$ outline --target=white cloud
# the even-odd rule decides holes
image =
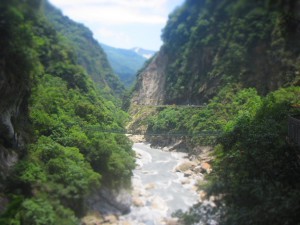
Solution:
[[[143,11],[134,10],[130,10],[125,8],[117,7],[112,7],[108,6],[102,7],[84,6],[86,7],[72,7],[65,10],[65,13],[72,16],[74,19],[85,22],[98,22],[108,24],[125,24],[134,23],[157,24],[164,24],[166,21],[166,17],[160,15],[147,13]]]
[[[166,20],[167,20],[166,11],[167,0],[84,0],[50,0],[53,4],[63,8],[64,13],[72,16],[72,18],[85,22],[104,22],[107,24],[123,24],[134,23],[157,24],[165,24]]]
[[[131,40],[129,36],[127,34],[120,32],[112,30],[111,30],[108,28],[101,28],[97,30],[94,35],[99,39],[102,40],[108,40],[108,39],[112,42],[121,42],[127,45],[130,44],[131,44]]]
[[[161,8],[166,6],[168,0],[83,0],[51,0],[52,3],[56,5],[65,6],[63,7],[68,6],[68,7],[76,5],[77,6],[81,6],[92,5],[99,6],[110,5],[123,7],[138,8],[148,8],[161,9]]]
[[[64,14],[76,21],[84,24],[92,30],[96,39],[103,43],[113,46],[126,48],[139,45],[141,47],[153,49],[158,49],[161,44],[160,35],[161,30],[167,22],[168,15],[175,6],[180,4],[185,0],[48,0],[54,5],[62,10]]]

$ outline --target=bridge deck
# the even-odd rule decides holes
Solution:
[[[144,104],[146,105],[142,104],[133,104],[133,106],[141,107],[156,108],[203,108],[207,106],[205,105],[150,105]]]
[[[202,131],[193,133],[183,132],[185,131],[171,132],[145,132],[141,131],[125,130],[108,130],[100,128],[94,127],[90,127],[89,130],[94,130],[105,133],[123,134],[134,135],[139,135],[158,136],[177,136],[204,137],[213,137],[218,136],[223,132],[217,131]]]

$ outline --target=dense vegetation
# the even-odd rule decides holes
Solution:
[[[101,92],[90,78],[91,74],[78,64],[77,54],[71,41],[56,29],[45,17],[40,7],[44,3],[37,0],[24,1],[10,0],[1,2],[1,16],[1,30],[3,34],[1,41],[1,49],[3,45],[1,63],[6,62],[5,66],[1,65],[1,76],[17,79],[20,84],[26,83],[31,95],[25,95],[29,102],[29,116],[24,112],[19,112],[27,117],[27,134],[29,141],[25,151],[19,153],[19,160],[0,194],[10,198],[7,209],[0,217],[0,224],[78,224],[77,218],[83,215],[85,210],[84,198],[103,184],[112,188],[129,183],[134,164],[130,141],[123,135],[103,134],[102,129],[119,129],[123,127],[127,119],[126,113],[117,108],[113,101],[108,101],[101,96]],[[89,57],[81,56],[81,59],[91,64]],[[14,127],[17,132],[23,131],[25,127]]]
[[[253,110],[252,114],[247,112],[237,116],[229,128],[219,140],[219,144],[215,149],[215,156],[214,171],[210,177],[211,184],[208,187],[208,191],[212,194],[225,194],[222,199],[226,206],[222,220],[223,224],[259,224],[263,225],[272,224],[300,224],[299,216],[300,184],[299,180],[300,174],[299,148],[288,144],[286,140],[287,134],[287,120],[289,115],[299,114],[300,112],[290,106],[300,102],[300,87],[289,87],[291,88],[281,89],[271,93],[259,103],[259,107]]]
[[[174,106],[163,110],[148,119],[148,132],[160,133],[163,132],[188,134],[192,136],[192,143],[197,144],[208,144],[214,144],[217,136],[221,134],[230,127],[234,125],[234,120],[238,117],[244,114],[254,114],[257,108],[260,107],[261,99],[254,88],[244,89],[241,90],[240,86],[236,85],[231,85],[223,88],[217,95],[201,108],[183,107],[184,108]],[[209,132],[215,134],[209,137],[204,136],[202,138],[198,136],[200,132]]]
[[[122,96],[124,91],[124,87],[117,76],[113,72],[105,53],[97,41],[93,38],[93,34],[88,28],[83,25],[73,21],[66,16],[63,15],[61,11],[50,4],[47,1],[42,4],[42,8],[48,20],[52,23],[56,30],[63,34],[67,38],[66,42],[68,42],[72,46],[73,50],[76,55],[76,63],[84,67],[89,75],[92,79],[97,85],[103,95],[107,98],[114,99],[111,95],[116,96]]]
[[[299,75],[300,71],[299,55],[300,51],[300,32],[299,4],[294,1],[253,1],[247,0],[229,1],[204,1],[186,0],[184,5],[171,14],[162,35],[164,42],[162,49],[167,59],[165,74],[166,75],[165,98],[164,104],[169,104],[174,106],[159,110],[147,119],[149,132],[186,133],[190,135],[205,131],[218,131],[218,137],[201,137],[183,138],[190,146],[211,144],[215,146],[214,155],[213,171],[207,178],[209,183],[200,185],[211,195],[220,196],[217,209],[212,209],[220,218],[220,224],[233,225],[299,224],[300,174],[299,148],[290,144],[287,140],[288,116],[300,114],[299,109],[291,107],[300,103]],[[203,215],[201,210],[204,206],[200,204],[191,209],[189,213],[180,215],[186,224],[193,224],[202,220],[203,223],[208,222],[207,215]],[[176,105],[200,104],[204,108],[180,108]]]
[[[283,88],[269,94],[265,97],[259,96],[254,88],[238,90],[231,87],[226,88],[210,101],[206,107],[187,113],[182,110],[165,110],[159,113],[158,120],[152,117],[150,125],[152,129],[169,129],[173,132],[180,126],[179,130],[184,129],[191,133],[200,130],[217,130],[221,131],[218,138],[200,138],[196,136],[189,142],[200,145],[207,144],[216,145],[214,152],[213,172],[207,177],[208,183],[200,184],[200,188],[206,190],[209,195],[222,196],[217,202],[218,210],[214,209],[210,211],[221,217],[221,224],[231,225],[238,224],[259,224],[263,225],[274,224],[299,224],[299,214],[300,210],[298,202],[300,198],[299,183],[300,172],[299,147],[287,144],[287,123],[289,115],[300,115],[299,109],[291,107],[300,103],[300,87]],[[201,220],[207,222],[210,216],[204,215],[202,209],[204,207],[200,204],[191,209],[189,213],[180,215],[186,224],[193,224]]]
[[[107,55],[109,61],[114,71],[119,77],[126,87],[130,87],[134,84],[136,77],[137,72],[141,69],[146,60],[147,59],[143,57],[132,50],[116,48],[111,47],[104,44],[100,44]]]
[[[164,43],[164,49],[169,59],[166,71],[167,80],[166,91],[166,101],[170,103],[184,103],[197,104],[205,102],[216,94],[224,85],[238,82],[244,87],[255,87],[260,94],[266,94],[284,85],[299,85],[299,62],[297,58],[300,50],[299,35],[299,24],[300,18],[298,14],[299,6],[295,1],[256,1],[240,0],[236,1],[224,0],[217,3],[213,1],[203,1],[187,0],[184,5],[171,14],[162,35]]]

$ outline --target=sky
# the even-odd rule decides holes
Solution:
[[[145,49],[158,51],[162,44],[161,37],[161,31],[166,24],[169,14],[177,7],[183,4],[184,0],[49,0],[53,5],[62,10],[63,14],[74,20],[83,24],[92,30],[94,37],[100,42],[115,47],[129,49],[135,47],[140,47]]]

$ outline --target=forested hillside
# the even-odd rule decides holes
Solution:
[[[299,41],[299,4],[294,1],[228,1],[224,0],[219,3],[207,1],[197,1],[189,0],[171,15],[168,23],[163,32],[164,48],[170,58],[166,72],[167,79],[166,94],[166,101],[172,103],[204,103],[213,96],[224,86],[231,83],[239,83],[244,87],[255,87],[260,94],[266,94],[283,86],[292,85],[299,85],[299,61],[298,57],[300,49]]]
[[[101,45],[103,49],[107,55],[109,61],[114,71],[119,77],[123,83],[126,87],[131,87],[134,83],[136,79],[136,75],[137,73],[142,67],[146,60],[147,59],[143,57],[134,51],[133,50],[116,48],[102,44]]]
[[[299,224],[300,174],[299,148],[287,141],[288,116],[300,115],[299,108],[295,107],[300,104],[300,63],[299,59],[300,47],[300,3],[296,1],[271,1],[267,0],[261,1],[239,0],[206,1],[186,0],[184,4],[171,14],[162,35],[164,43],[160,51],[139,75],[132,100],[131,109],[133,120],[131,128],[145,130],[149,133],[170,133],[191,135],[176,138],[186,143],[187,150],[191,150],[196,146],[210,145],[215,146],[214,153],[213,171],[208,177],[209,183],[199,185],[210,194],[220,197],[216,207],[211,211],[220,216],[220,224],[262,224]],[[202,205],[197,205],[189,213],[181,215],[185,224],[192,224],[204,219]],[[168,143],[165,138],[148,138],[157,145]],[[147,105],[170,105],[170,107],[152,109],[147,111]],[[200,132],[209,132],[215,135],[199,136]],[[192,107],[175,107],[181,105],[189,105]],[[169,142],[174,144],[174,137]],[[203,106],[197,108],[192,105]]]
[[[54,25],[55,29],[67,38],[66,42],[69,42],[73,49],[76,56],[76,62],[80,65],[85,68],[89,75],[96,84],[103,94],[108,97],[110,95],[117,96],[121,96],[125,89],[120,80],[113,71],[109,63],[105,53],[98,42],[93,38],[93,34],[88,28],[81,24],[73,21],[66,16],[63,15],[61,11],[50,4],[47,1],[42,4],[42,9],[45,15],[50,22]]]
[[[125,135],[105,134],[101,130],[122,128],[128,117],[126,113],[118,109],[114,104],[103,97],[103,92],[99,87],[106,88],[113,87],[115,80],[104,54],[94,51],[95,58],[90,55],[78,54],[80,47],[71,44],[75,41],[61,33],[59,28],[45,17],[43,4],[49,4],[43,1],[35,0],[26,1],[10,0],[3,0],[0,4],[1,57],[0,62],[0,90],[1,94],[0,103],[1,121],[0,130],[0,224],[65,224],[78,224],[78,218],[84,215],[89,206],[84,200],[93,192],[97,192],[101,186],[105,185],[112,189],[130,182],[131,171],[134,167],[134,161],[132,156],[131,144]],[[91,38],[92,34],[81,26],[77,26],[76,32],[86,34],[88,39],[93,42]],[[94,83],[90,77],[94,78],[98,83]],[[63,20],[70,24],[70,20]],[[109,89],[106,93],[112,93]],[[73,35],[77,38],[82,36]]]

